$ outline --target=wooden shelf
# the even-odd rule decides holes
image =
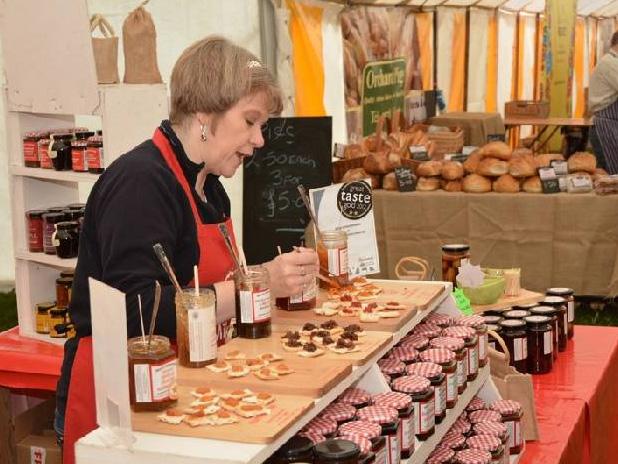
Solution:
[[[77,258],[73,258],[65,259],[60,258],[55,255],[51,255],[43,253],[34,253],[23,251],[17,251],[15,254],[15,258],[32,262],[43,264],[61,269],[75,268],[77,262]]]
[[[52,169],[32,168],[21,166],[10,166],[10,172],[12,175],[57,181],[81,183],[93,183],[97,181],[100,175],[98,174],[82,173],[71,171],[57,171]]]
[[[487,305],[472,305],[473,313],[481,313],[488,310],[501,309],[511,307],[520,304],[520,305],[534,303],[541,301],[545,296],[541,293],[535,292],[524,289],[521,289],[520,294],[515,297],[502,297],[496,303]]]

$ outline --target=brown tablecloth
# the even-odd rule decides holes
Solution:
[[[469,112],[453,112],[451,113],[445,113],[430,119],[429,123],[440,126],[460,126],[464,131],[464,145],[481,146],[487,143],[487,136],[495,134],[505,135],[505,127],[501,115],[497,113]]]
[[[502,194],[494,193],[480,194],[450,193],[442,191],[404,193],[379,190],[374,192],[376,230],[380,254],[381,277],[396,278],[394,268],[400,257],[417,256],[427,258],[436,269],[437,279],[441,277],[441,245],[447,243],[468,242],[471,246],[472,263],[490,267],[522,267],[522,285],[527,289],[539,291],[555,286],[574,288],[578,295],[618,295],[618,195],[600,196],[593,194]]]

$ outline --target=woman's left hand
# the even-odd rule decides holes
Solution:
[[[296,251],[280,254],[271,261],[264,264],[269,273],[271,293],[276,297],[287,297],[301,293],[308,285],[315,282],[316,277],[319,267],[319,263],[318,256],[315,250],[309,248],[299,247],[294,250]]]

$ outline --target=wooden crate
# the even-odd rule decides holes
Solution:
[[[505,102],[505,118],[530,117],[546,118],[549,114],[549,103],[545,101],[516,100],[516,101]]]

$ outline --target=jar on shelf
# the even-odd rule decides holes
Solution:
[[[425,464],[452,464],[455,454],[455,452],[449,448],[445,447],[438,447],[430,454]]]
[[[510,357],[510,365],[514,367],[519,373],[527,373],[528,358],[526,321],[515,319],[506,319],[500,323],[502,330],[502,336],[509,351]]]
[[[176,383],[177,360],[176,355],[170,346],[169,339],[163,336],[154,335],[149,345],[148,338],[136,337],[128,340],[129,384],[130,402],[132,409],[136,412],[165,410],[175,404],[177,400]]]
[[[491,464],[492,460],[492,456],[490,452],[482,450],[472,449],[464,449],[466,450],[459,451],[455,454],[454,463],[457,464]]]
[[[472,426],[473,425],[478,423],[487,422],[499,422],[502,418],[500,414],[493,410],[487,409],[483,409],[485,410],[480,410],[474,411],[468,414],[468,419]]]
[[[50,334],[50,310],[55,307],[55,302],[43,302],[36,304],[36,318],[35,331],[40,334]]]
[[[413,363],[418,357],[418,353],[415,349],[410,346],[400,346],[392,349],[389,355],[389,359],[393,359],[402,362],[407,365]]]
[[[26,132],[23,137],[23,153],[24,165],[25,167],[36,168],[40,168],[40,160],[38,152],[38,142],[42,137],[40,133],[32,131],[34,132]]]
[[[468,413],[479,410],[486,409],[487,407],[485,401],[480,398],[481,397],[475,396],[468,404],[465,409],[465,412]]]
[[[453,431],[449,431],[443,438],[440,445],[446,447],[456,452],[465,448],[466,437],[461,433]]]
[[[456,325],[468,327],[474,329],[478,338],[478,367],[484,367],[487,363],[487,355],[488,337],[486,324],[484,318],[478,315],[471,315],[469,316],[463,316],[455,321]]]
[[[442,371],[442,367],[436,363],[430,362],[418,362],[407,366],[406,371],[407,375],[415,375],[423,377],[429,380],[435,392],[435,399],[434,403],[435,407],[435,423],[440,424],[446,416],[446,405],[447,395],[446,376]]]
[[[332,403],[323,410],[320,416],[327,419],[336,420],[338,427],[345,423],[355,420],[356,418],[357,409],[350,405],[342,403]]]
[[[395,392],[386,392],[372,396],[372,403],[378,406],[393,408],[397,410],[400,424],[400,433],[401,455],[401,459],[407,459],[414,453],[415,447],[415,425],[414,406],[411,397],[407,394]]]
[[[58,171],[71,170],[72,166],[71,151],[71,144],[73,137],[73,133],[56,133],[52,135],[53,142],[50,144],[49,155],[52,161],[53,168]]]
[[[558,350],[561,352],[566,350],[568,338],[568,321],[567,300],[561,296],[547,296],[538,304],[545,306],[550,306],[555,308],[558,325]]]
[[[575,306],[575,301],[574,290],[570,288],[555,287],[553,288],[548,288],[546,292],[546,296],[559,296],[565,299],[567,303],[567,311],[568,333],[568,339],[572,338],[574,334]]]
[[[53,307],[49,309],[49,336],[52,338],[66,338],[67,336],[65,328],[66,322],[67,313],[68,313],[66,308]]]
[[[76,257],[78,254],[78,242],[79,238],[78,233],[78,223],[74,221],[64,221],[56,223],[56,230],[52,236],[52,242],[54,246],[56,255],[60,258],[67,259]]]
[[[539,315],[547,317],[550,319],[550,328],[551,326],[553,345],[552,352],[554,363],[557,359],[558,355],[559,333],[558,321],[557,312],[555,308],[551,306],[537,306],[531,310],[532,315]]]
[[[68,308],[71,299],[71,295],[73,280],[73,278],[65,277],[60,277],[56,279],[56,306],[61,309],[65,309]]]
[[[500,352],[502,351],[502,350],[501,346],[497,343],[494,337],[489,337],[488,340],[488,347]],[[502,337],[502,329],[499,325],[487,324],[487,328],[488,332],[491,331],[495,333],[499,336]]]
[[[519,309],[513,309],[503,313],[502,316],[505,319],[523,319],[531,315],[531,313],[529,310]]]
[[[430,345],[436,348],[445,348],[454,352],[456,357],[457,365],[457,380],[458,392],[461,396],[467,386],[467,382],[468,374],[467,370],[468,362],[468,353],[465,344],[464,339],[455,337],[439,337],[431,340]]]
[[[349,282],[348,259],[348,240],[347,233],[342,230],[332,230],[330,231],[323,231],[320,237],[317,241],[316,249],[318,254],[320,266],[320,274],[329,279],[333,280],[340,286],[346,286]],[[328,284],[320,279],[320,287],[328,287]]]
[[[47,212],[42,215],[43,223],[43,246],[45,254],[56,255],[56,249],[53,243],[52,239],[53,235],[56,231],[56,224],[63,221],[65,217],[63,213],[53,213]]]
[[[276,451],[268,462],[271,464],[281,464],[304,463],[312,463],[314,457],[313,453],[314,443],[308,438],[300,436],[293,436],[283,445]]]
[[[357,409],[363,408],[369,405],[371,400],[371,396],[369,392],[359,388],[348,388],[338,397],[337,402],[339,403],[348,404],[353,406]]]
[[[388,460],[388,454],[385,437],[382,436],[382,430],[380,425],[365,421],[357,420],[343,424],[338,431],[340,437],[351,440],[363,438],[369,439],[372,445],[372,449],[371,450],[375,457],[375,464],[387,464]]]
[[[465,437],[469,436],[471,432],[472,426],[470,422],[467,418],[462,415],[454,422],[451,428],[447,434],[448,435],[452,433],[455,434],[460,434],[465,436]]]
[[[44,234],[43,215],[47,212],[44,210],[28,210],[26,214],[28,230],[28,248],[29,252],[35,252],[39,253],[44,251]]]
[[[413,335],[420,335],[425,337],[430,340],[440,336],[443,329],[439,326],[434,324],[426,323],[421,323],[416,326],[413,331]]]
[[[397,379],[393,381],[392,386],[393,391],[410,395],[414,405],[414,414],[416,423],[415,432],[417,439],[424,441],[433,435],[435,430],[435,395],[434,388],[431,386],[430,381],[423,377],[415,375],[408,375]]]
[[[38,152],[40,164],[40,168],[47,169],[52,169],[53,167],[52,161],[49,155],[49,149],[51,141],[48,135],[44,138],[39,139],[38,144]]]
[[[217,330],[215,304],[215,294],[211,289],[200,288],[198,293],[192,288],[188,288],[175,295],[176,315],[177,347],[179,364],[185,367],[198,368],[211,364],[217,361]]]
[[[356,444],[360,451],[359,464],[376,464],[376,457],[372,450],[372,444],[370,440],[366,438],[360,436],[354,435],[344,437],[345,439],[351,441]]]
[[[336,420],[322,416],[318,416],[311,420],[308,424],[303,427],[303,431],[306,432],[316,433],[321,435],[327,439],[335,437],[338,428],[338,424]]]
[[[377,364],[380,369],[381,373],[388,375],[391,381],[401,376],[405,375],[406,368],[406,364],[396,359],[387,358],[379,360]]]
[[[88,172],[87,159],[87,154],[88,138],[94,135],[94,132],[82,131],[76,131],[74,140],[71,141],[71,162],[72,170],[76,172]]]
[[[234,278],[236,287],[236,329],[238,337],[253,339],[270,337],[271,333],[271,296],[268,271],[264,266],[257,265],[255,266],[248,266],[246,272],[239,270],[234,274]]]
[[[495,315],[491,314],[493,315],[486,315],[482,316],[485,324],[498,325],[504,318],[499,315]]]
[[[483,311],[482,316],[498,316],[503,317],[504,312],[512,310],[513,308],[508,307],[506,308],[496,308]]]
[[[400,462],[402,449],[400,439],[400,426],[399,415],[397,409],[391,407],[374,405],[358,410],[357,417],[361,420],[378,424],[381,428],[381,434],[386,440],[386,444],[389,458],[387,462],[391,464],[397,464]]]
[[[419,352],[424,350],[428,348],[429,344],[429,339],[422,335],[413,334],[405,337],[399,342],[398,346],[406,347],[410,347],[414,349]]]
[[[444,375],[445,373],[446,393],[446,409],[451,409],[455,407],[458,397],[458,385],[457,362],[455,353],[450,350],[441,348],[433,348],[420,353],[419,358],[422,362],[428,362],[436,364],[440,366]]]
[[[453,324],[453,318],[445,314],[441,314],[433,312],[425,318],[424,322],[440,326],[442,328],[447,328]]]
[[[334,439],[329,439],[314,446],[315,462],[317,464],[358,464],[360,454],[360,450],[356,444],[349,440],[338,438]]]
[[[505,451],[500,439],[492,435],[481,434],[467,438],[466,443],[467,447],[471,449],[482,450],[491,453],[491,460],[492,464],[500,464],[503,462]]]
[[[525,321],[527,325],[528,374],[542,374],[550,372],[553,366],[553,338],[550,318],[539,315],[534,315],[526,318]]]
[[[529,310],[539,305],[537,304],[539,303],[526,303],[524,304],[518,304],[513,306],[512,309],[513,310]]]
[[[468,260],[470,256],[470,246],[466,244],[448,244],[442,246],[442,281],[451,282],[455,287],[458,269],[462,264],[462,260]]]
[[[307,438],[311,440],[314,445],[322,442],[326,440],[326,438],[319,434],[311,432],[305,432],[301,431],[296,435],[298,436]]]
[[[483,422],[475,424],[472,429],[474,435],[491,435],[497,437],[500,441],[506,453],[510,454],[508,440],[509,439],[508,430],[505,424],[501,422],[496,422],[491,421],[487,422]]]
[[[101,174],[104,170],[104,158],[103,137],[100,135],[94,135],[89,137],[87,142],[86,159],[87,168],[88,172],[95,174]]]
[[[491,405],[491,409],[497,412],[501,415],[501,422],[504,423],[507,428],[509,436],[509,446],[511,454],[517,454],[522,451],[524,442],[521,429],[521,420],[523,416],[523,411],[520,403],[512,400],[497,400]]]

